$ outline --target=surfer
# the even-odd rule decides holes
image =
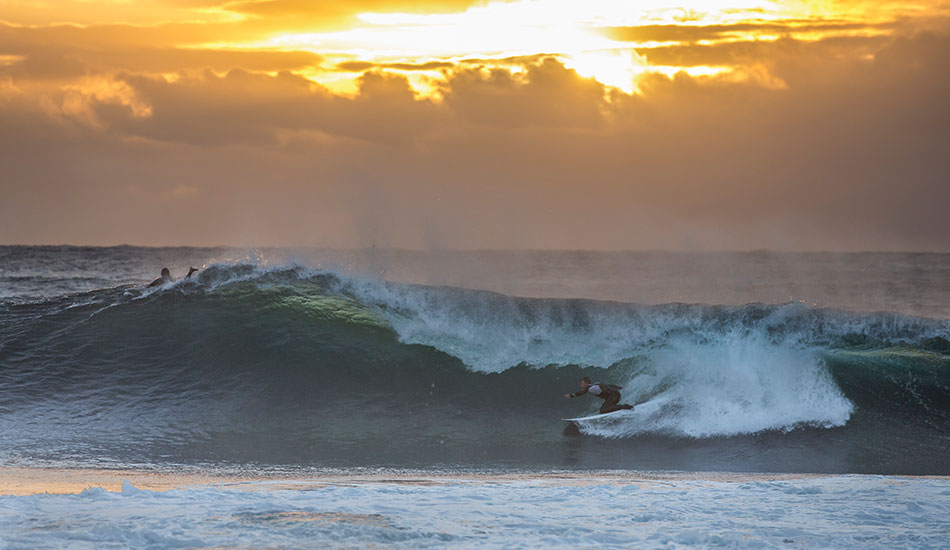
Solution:
[[[160,276],[151,282],[147,287],[152,287],[164,284],[170,282],[174,280],[171,275],[169,269],[166,267],[161,270]]]
[[[584,376],[580,381],[581,390],[573,393],[565,394],[564,398],[573,398],[588,393],[592,394],[604,400],[599,412],[603,414],[626,409],[633,409],[634,407],[628,404],[620,404],[621,395],[620,391],[621,387],[614,384],[592,383],[590,377]]]
[[[160,276],[151,282],[147,287],[152,287],[164,284],[175,280],[171,275],[170,270],[166,267],[161,270]],[[185,279],[189,279],[198,269],[190,266],[188,273],[185,277]]]

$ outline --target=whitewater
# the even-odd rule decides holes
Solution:
[[[127,481],[111,490],[90,487],[77,494],[42,494],[16,497],[0,496],[0,531],[7,548],[448,548],[837,548],[841,549],[945,548],[950,530],[950,481],[907,478],[733,476],[652,474],[628,476],[598,472],[581,477],[564,475],[449,476],[415,472],[416,477],[395,474],[333,477],[324,480],[240,481],[184,487],[165,491],[144,490]]]
[[[933,548],[946,547],[950,461],[950,254],[886,254],[467,252],[0,247],[0,542],[5,548],[106,547],[542,546]],[[633,413],[607,422],[565,423],[559,420],[596,411],[595,399],[563,400],[583,375],[622,386],[624,400],[637,405]],[[152,487],[136,475],[175,476],[185,471],[204,477],[199,481]],[[146,287],[162,266],[182,276],[190,264],[200,268],[194,277]],[[62,485],[39,483],[37,472],[47,472]],[[62,484],[79,476],[89,485]]]

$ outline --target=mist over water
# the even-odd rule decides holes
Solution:
[[[0,285],[0,461],[5,463],[160,464],[194,463],[335,466],[647,468],[701,470],[914,473],[950,473],[950,302],[947,282],[949,255],[877,254],[679,254],[669,253],[329,251],[36,247],[4,247]],[[563,400],[583,374],[623,386],[624,400],[639,405],[629,417],[574,427],[559,420],[596,411],[595,399]],[[151,288],[143,287],[166,264],[179,277],[192,265],[203,268],[194,278]]]

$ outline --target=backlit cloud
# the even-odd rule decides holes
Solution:
[[[468,247],[652,248],[947,249],[950,165],[950,26],[942,3],[784,2],[737,0],[730,4],[527,1],[513,2],[338,2],[177,0],[151,3],[61,2],[55,11],[36,3],[9,3],[0,23],[0,241],[11,242],[382,245]]]

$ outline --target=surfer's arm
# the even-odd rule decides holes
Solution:
[[[566,399],[567,398],[573,398],[588,393],[588,389],[584,389],[573,393],[565,394]]]

